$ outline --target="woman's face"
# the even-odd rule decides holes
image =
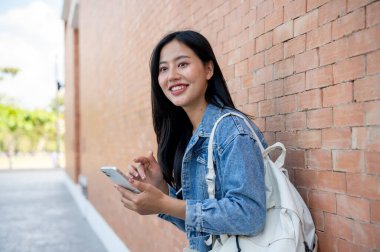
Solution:
[[[166,96],[175,106],[180,106],[186,110],[199,109],[206,106],[205,94],[207,87],[207,81],[213,76],[213,65],[211,61],[205,65],[196,54],[188,47],[175,39],[164,46],[161,51],[160,56],[158,81],[161,88]]]

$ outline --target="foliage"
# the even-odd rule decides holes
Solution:
[[[26,152],[33,153],[41,151],[45,151],[52,152],[57,150],[57,129],[58,117],[62,120],[62,115],[54,111],[40,110],[30,110],[19,108],[12,104],[6,104],[2,103],[0,106],[0,151],[6,154],[10,158],[19,152]],[[59,139],[62,143],[62,136],[60,133]]]
[[[4,79],[3,78],[3,76],[1,75],[8,74],[12,75],[13,78],[20,70],[20,69],[13,67],[0,67],[0,80]]]

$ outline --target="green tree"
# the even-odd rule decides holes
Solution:
[[[18,74],[17,73],[21,70],[19,68],[11,67],[0,67],[0,80],[3,80],[4,77],[2,76],[7,75],[11,75],[13,77]]]

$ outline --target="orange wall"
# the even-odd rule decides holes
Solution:
[[[210,40],[226,78],[235,103],[243,111],[256,117],[255,122],[265,134],[268,142],[282,141],[288,149],[287,164],[293,180],[312,212],[320,240],[320,251],[369,251],[380,247],[380,172],[379,168],[380,156],[380,2],[363,0],[290,0],[170,1],[80,0],[79,14],[80,138],[80,173],[89,179],[88,191],[91,202],[132,251],[181,251],[186,244],[185,236],[170,225],[153,216],[146,217],[125,211],[113,186],[99,171],[100,166],[110,164],[125,169],[134,156],[146,154],[149,149],[156,150],[156,143],[151,121],[149,59],[154,45],[168,31],[189,28],[199,31]],[[74,138],[72,74],[74,70],[71,65],[73,55],[67,52],[66,115],[67,170],[73,175],[74,156],[72,145]],[[69,27],[66,31],[66,51],[73,47]]]

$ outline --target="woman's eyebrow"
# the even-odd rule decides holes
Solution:
[[[177,61],[184,58],[191,58],[189,56],[185,55],[181,55],[176,57],[172,60]],[[167,61],[161,61],[160,60],[159,65],[167,63]]]

